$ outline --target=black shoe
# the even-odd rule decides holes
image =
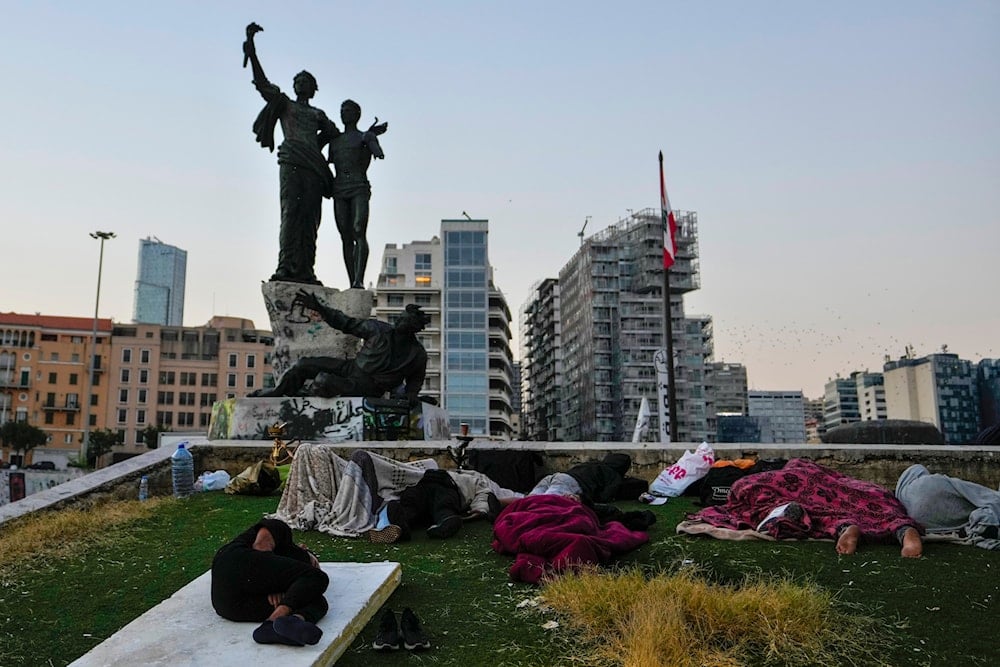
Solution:
[[[502,505],[497,497],[494,493],[490,492],[487,496],[488,511],[486,515],[487,519],[492,523],[498,517],[502,510]]]
[[[462,526],[462,520],[460,516],[456,515],[451,515],[432,526],[427,529],[426,533],[429,537],[439,539],[446,539],[456,534]]]
[[[428,649],[431,647],[431,643],[424,633],[416,616],[410,608],[405,608],[402,613],[401,618],[401,627],[403,638],[405,648],[409,650]]]
[[[399,627],[395,616],[391,609],[386,609],[379,624],[379,629],[372,645],[375,650],[399,650],[401,641]]]

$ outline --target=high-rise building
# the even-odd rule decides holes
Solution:
[[[560,311],[559,281],[549,277],[533,285],[529,298],[522,307],[520,321],[521,358],[523,378],[522,438],[526,440],[543,441],[563,441],[560,401],[563,375]]]
[[[806,437],[804,400],[802,391],[772,391],[750,390],[748,394],[748,405],[749,415],[757,419],[761,429],[760,443],[805,443]]]
[[[133,322],[157,324],[169,326],[183,326],[183,318],[187,252],[151,237],[139,240],[138,270],[135,285],[135,297],[133,315]]]
[[[910,354],[895,361],[887,361],[884,366],[884,376],[887,417],[891,419],[907,419],[927,422],[937,426],[948,444],[965,444],[973,441],[979,430],[979,399],[976,370],[971,361],[964,360],[952,353],[938,353],[915,359]]]
[[[976,369],[977,384],[979,396],[979,429],[982,430],[1000,424],[1000,359],[983,359],[977,364]]]
[[[883,420],[887,418],[884,384],[884,377],[882,373],[871,373],[866,371],[852,373],[851,377],[855,379],[858,402],[859,417],[861,421],[872,421]]]
[[[31,452],[21,463],[26,463],[44,452],[61,455],[64,460],[77,458],[80,452],[88,411],[91,430],[105,427],[104,415],[110,386],[106,374],[110,349],[111,319],[99,319],[97,323],[97,343],[89,411],[85,409],[87,390],[87,360],[93,349],[92,343],[94,320],[90,318],[0,313],[0,424],[10,421],[26,422],[43,430],[48,436],[47,444]],[[5,459],[14,453],[7,448]]]
[[[526,373],[527,394],[537,433],[552,432],[551,420],[541,429],[541,417],[553,404],[552,390],[547,385],[561,359],[562,374],[558,390],[559,439],[571,441],[621,441],[630,439],[643,397],[654,406],[660,405],[653,355],[664,346],[663,309],[662,223],[660,210],[645,209],[584,240],[579,250],[558,273],[558,307],[553,295],[539,291],[547,286],[544,280],[525,309],[527,319],[525,349],[539,358],[528,360],[529,365],[538,364]],[[678,257],[670,272],[671,298],[679,442],[698,442],[709,439],[704,385],[704,365],[712,355],[712,327],[710,317],[684,317],[683,295],[699,287],[696,213],[678,211]],[[558,309],[558,330],[546,325],[546,312],[552,306]],[[649,431],[651,440],[659,434],[659,415],[654,410]],[[556,348],[560,355],[546,356]]]
[[[705,364],[705,391],[708,434],[718,437],[720,416],[746,416],[748,412],[747,396],[748,384],[746,367],[741,364],[725,362],[710,362]]]
[[[860,412],[858,406],[857,384],[854,378],[842,378],[838,377],[829,381],[825,384],[824,399],[824,426],[827,431],[841,425],[860,421]]]
[[[422,393],[435,398],[448,411],[452,430],[457,432],[462,423],[468,424],[471,433],[502,439],[511,439],[514,383],[513,359],[511,351],[510,311],[504,296],[494,284],[492,268],[488,260],[488,220],[441,220],[441,236],[402,245],[389,244],[385,248],[377,287],[376,316],[391,321],[400,314],[407,303],[418,303],[431,317],[431,324],[418,336],[428,353],[428,368]]]

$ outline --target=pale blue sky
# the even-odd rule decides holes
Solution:
[[[487,218],[496,280],[516,313],[534,281],[556,275],[575,250],[585,216],[593,233],[636,209],[658,206],[657,150],[664,150],[671,204],[699,212],[702,290],[688,299],[688,312],[714,316],[717,359],[744,362],[756,389],[799,389],[818,397],[828,376],[860,369],[880,370],[883,354],[901,355],[907,342],[922,356],[944,345],[965,358],[1000,357],[995,291],[1000,284],[1000,3],[994,2],[544,2],[15,2],[0,0],[0,84],[4,90],[0,209],[5,265],[0,310],[91,317],[99,246],[86,233],[102,229],[119,234],[106,247],[100,316],[130,320],[139,240],[150,234],[189,251],[185,324],[201,325],[215,313],[242,316],[268,327],[258,285],[276,265],[278,215],[276,158],[255,144],[250,127],[262,103],[240,62],[244,27],[251,19],[264,26],[257,48],[269,78],[289,92],[293,74],[308,68],[320,82],[314,103],[334,116],[347,96],[362,103],[364,124],[375,115],[391,124],[381,142],[388,158],[372,166],[369,282],[376,279],[383,245],[431,238],[443,218]],[[328,286],[347,287],[330,203],[325,206],[316,273]]]

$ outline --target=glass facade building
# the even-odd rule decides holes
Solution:
[[[135,286],[135,297],[133,315],[133,322],[156,324],[168,326],[183,326],[183,318],[187,251],[161,242],[154,237],[139,240],[138,274]]]

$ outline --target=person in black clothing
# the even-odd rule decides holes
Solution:
[[[211,571],[211,598],[213,607],[220,616],[235,622],[263,622],[252,634],[257,643],[280,643],[299,646],[318,642],[323,632],[315,624],[327,613],[328,605],[324,593],[329,583],[328,575],[320,569],[316,557],[301,545],[293,544],[291,527],[278,519],[263,519],[220,548],[214,556]]]
[[[259,390],[249,395],[257,397],[296,396],[308,380],[314,380],[310,391],[312,395],[324,397],[347,396],[381,397],[387,392],[401,390],[396,397],[409,399],[412,405],[417,401],[426,373],[427,353],[415,334],[427,326],[431,319],[416,304],[409,304],[394,325],[374,319],[360,319],[351,317],[339,310],[325,305],[312,293],[300,289],[291,306],[299,305],[320,315],[327,324],[336,329],[363,339],[364,343],[354,359],[327,357],[301,357],[285,372],[277,386],[269,390]]]
[[[616,499],[620,488],[631,466],[631,459],[629,455],[621,453],[609,453],[600,461],[589,461],[575,465],[564,473],[554,473],[541,479],[528,495],[539,495],[548,494],[570,496],[586,502],[606,503]]]

